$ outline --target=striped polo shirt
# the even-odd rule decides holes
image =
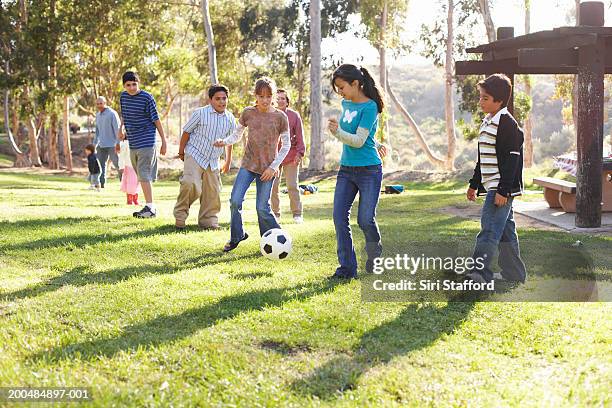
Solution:
[[[221,147],[214,147],[213,144],[216,139],[224,139],[232,134],[236,128],[236,120],[232,113],[227,110],[222,113],[217,113],[211,105],[207,105],[194,111],[190,119],[183,128],[183,131],[190,134],[190,137],[185,148],[185,153],[193,157],[196,162],[204,169],[209,168],[216,171],[219,167],[219,159],[224,149]]]
[[[135,95],[130,95],[127,91],[123,91],[120,96],[120,103],[121,113],[123,120],[130,149],[135,149],[146,148],[155,146],[156,138],[156,128],[154,122],[159,120],[155,99],[150,93],[141,90]]]
[[[501,115],[509,113],[506,107],[505,107],[492,116],[489,114],[484,118],[480,128],[478,148],[479,146],[479,154],[481,177],[482,184],[487,191],[497,189],[501,177],[499,170],[496,152],[496,145],[497,131]]]

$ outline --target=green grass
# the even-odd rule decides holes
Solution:
[[[10,167],[13,165],[14,159],[13,157],[3,154],[0,153],[0,167]]]
[[[282,225],[294,236],[294,254],[283,262],[268,261],[260,256],[257,239],[248,239],[229,255],[219,252],[230,232],[203,232],[192,226],[180,233],[173,231],[172,207],[179,187],[176,181],[155,184],[159,218],[152,220],[134,220],[115,179],[101,195],[88,191],[85,179],[0,172],[0,386],[82,386],[93,388],[92,406],[238,406],[242,407],[277,406],[547,406],[551,407],[608,406],[612,360],[610,307],[609,303],[367,303],[361,301],[360,281],[342,282],[327,281],[336,266],[334,229],[332,221],[333,182],[320,182],[320,193],[304,197],[306,223]],[[464,247],[472,244],[480,226],[476,222],[443,214],[438,208],[463,203],[463,184],[452,181],[445,185],[409,184],[406,194],[382,196],[378,214],[386,254],[445,243]],[[529,229],[520,230],[522,253],[533,279],[544,279],[551,248],[565,248],[579,237],[594,256],[597,273],[609,277],[612,271],[611,239]],[[255,237],[257,233],[253,188],[245,202],[246,229]],[[224,180],[222,223],[227,228],[229,217],[227,202],[231,179]],[[359,246],[364,243],[360,230],[354,232]],[[196,205],[188,221],[195,224]]]

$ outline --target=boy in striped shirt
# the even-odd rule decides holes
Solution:
[[[225,146],[225,162],[220,170],[219,159],[223,152],[223,148],[213,146],[214,140],[226,138],[232,134],[236,127],[236,121],[232,113],[227,110],[229,91],[225,86],[218,84],[210,87],[208,93],[210,104],[195,110],[190,119],[184,127],[179,148],[179,158],[184,161],[184,171],[180,181],[180,190],[174,210],[176,228],[181,229],[185,228],[185,221],[188,217],[190,205],[198,198],[200,202],[198,224],[201,228],[214,230],[219,229],[218,217],[221,207],[220,197],[221,187],[220,173],[225,173],[229,171],[231,163],[232,145]]]
[[[520,255],[519,243],[512,208],[513,198],[522,194],[523,140],[523,134],[516,121],[506,107],[512,92],[511,81],[504,74],[495,74],[478,83],[480,95],[479,105],[486,115],[480,128],[478,148],[478,160],[467,193],[467,200],[475,201],[477,195],[486,195],[481,217],[481,230],[477,237],[473,258],[481,258],[484,266],[479,270],[472,270],[466,277],[481,284],[494,280],[490,265],[495,253],[499,250],[498,264],[501,269],[501,275],[506,281],[525,282],[526,270]]]
[[[165,155],[167,146],[164,131],[157,110],[155,99],[151,94],[139,88],[139,79],[137,74],[131,71],[123,73],[123,83],[125,90],[120,94],[121,123],[119,136],[120,140],[127,139],[129,143],[131,163],[136,172],[147,203],[142,210],[132,213],[135,218],[152,218],[156,216],[156,210],[153,199],[152,182],[156,181],[157,173],[156,130],[160,133],[161,141],[160,155]],[[115,149],[119,151],[119,143]]]

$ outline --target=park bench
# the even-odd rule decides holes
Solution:
[[[550,177],[541,177],[539,178],[534,178],[533,182],[538,185],[542,186],[544,189],[544,197],[550,208],[561,208],[566,212],[576,212],[576,184],[572,182],[567,181]]]

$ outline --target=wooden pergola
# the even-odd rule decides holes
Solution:
[[[604,27],[604,3],[597,0],[580,3],[580,17],[579,26],[558,28],[515,37],[513,27],[500,27],[497,32],[497,41],[467,49],[467,53],[478,53],[482,55],[481,61],[457,61],[456,66],[456,75],[489,75],[495,73],[504,73],[514,82],[514,74],[576,74],[578,86],[577,118],[577,154],[576,213],[575,222],[576,226],[590,228],[601,226],[602,199],[602,172],[604,100],[604,74],[612,73],[612,27]],[[513,107],[513,95],[508,106],[511,111]]]

